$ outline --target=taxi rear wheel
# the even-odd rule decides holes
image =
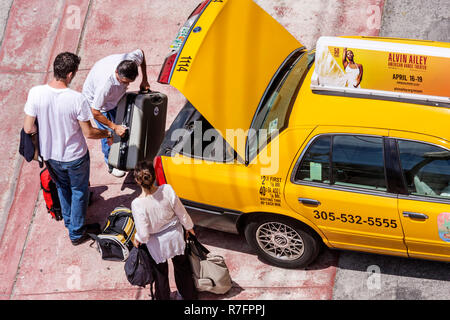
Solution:
[[[276,266],[284,268],[303,268],[310,264],[317,256],[320,250],[320,243],[310,230],[301,224],[288,218],[280,216],[269,216],[250,220],[245,229],[245,236],[247,241],[257,253],[260,258]]]

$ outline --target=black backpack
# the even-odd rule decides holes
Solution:
[[[139,246],[138,248],[134,247],[131,250],[128,258],[125,263],[124,267],[125,273],[130,284],[137,286],[144,287],[147,285],[150,285],[150,291],[152,299],[154,301],[153,284],[155,281],[155,270],[154,268],[155,262],[150,255],[150,254],[144,244]]]

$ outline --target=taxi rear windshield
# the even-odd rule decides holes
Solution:
[[[307,52],[300,49],[294,52],[288,57],[275,75],[272,81],[263,97],[253,120],[251,128],[249,132],[247,146],[247,160],[249,162],[278,134],[287,127],[292,107],[295,101],[300,87],[310,63]]]
[[[214,129],[210,123],[202,116],[190,102],[187,102],[174,120],[166,134],[159,151],[158,155],[171,156],[177,154],[181,154],[188,157],[206,160],[216,162],[225,162],[223,163],[233,162],[236,158],[239,162],[243,162],[236,152],[222,137],[218,131]]]

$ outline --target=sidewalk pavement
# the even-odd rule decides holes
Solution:
[[[139,47],[145,51],[149,81],[152,89],[166,93],[169,98],[167,128],[185,102],[184,97],[172,87],[159,85],[156,79],[169,46],[177,31],[200,0],[169,1],[161,0],[134,1],[128,0],[117,2],[102,0],[14,0],[2,4],[1,22],[5,24],[0,53],[0,94],[3,113],[3,127],[0,133],[0,258],[0,299],[150,299],[148,290],[131,286],[126,279],[121,262],[103,261],[94,247],[88,242],[76,247],[72,246],[63,222],[52,220],[46,210],[40,189],[39,178],[40,169],[36,162],[26,163],[18,153],[19,134],[23,121],[23,108],[29,88],[51,80],[52,60],[59,52],[70,51],[79,54],[82,59],[79,71],[72,85],[73,89],[80,90],[89,70],[97,60],[109,54],[131,51]],[[288,300],[311,299],[331,299],[339,255],[326,249],[317,261],[306,270],[286,270],[273,267],[259,260],[245,242],[244,237],[199,228],[199,238],[211,251],[224,256],[234,281],[232,290],[224,296],[202,293],[199,299],[284,299]],[[256,0],[264,9],[281,23],[298,39],[311,49],[319,35],[378,35],[384,0],[305,1],[301,4],[296,0],[274,1]],[[131,176],[116,178],[108,174],[100,149],[100,141],[89,140],[91,160],[91,189],[94,193],[93,204],[88,208],[87,223],[97,222],[103,225],[107,216],[118,205],[128,205],[140,193]],[[138,90],[139,78],[131,85],[130,90]],[[171,289],[176,291],[171,269]]]

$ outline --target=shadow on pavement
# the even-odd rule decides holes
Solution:
[[[127,175],[123,181],[117,196],[111,197],[105,193],[113,186],[103,185],[91,186],[89,190],[93,192],[92,200],[92,204],[89,206],[86,219],[88,224],[98,222],[102,228],[105,224],[108,217],[115,208],[121,206],[131,208],[131,202],[141,194],[141,189],[134,181],[133,175],[131,170]],[[131,193],[129,193],[131,189]]]
[[[199,240],[204,244],[223,249],[252,255],[256,257],[256,254],[246,241],[245,236],[218,231],[198,226],[196,226],[195,231]],[[339,252],[335,250],[330,250],[324,246],[314,262],[302,270],[322,270],[331,267],[336,267],[338,264]],[[268,262],[258,257],[259,262],[270,265]]]
[[[449,271],[450,263],[429,260],[425,260],[399,257],[358,252],[346,251],[342,251],[341,258],[339,262],[339,268],[347,270],[358,271],[366,273],[369,266],[378,266],[382,274],[396,276],[422,279],[446,281],[450,281],[450,275]]]

